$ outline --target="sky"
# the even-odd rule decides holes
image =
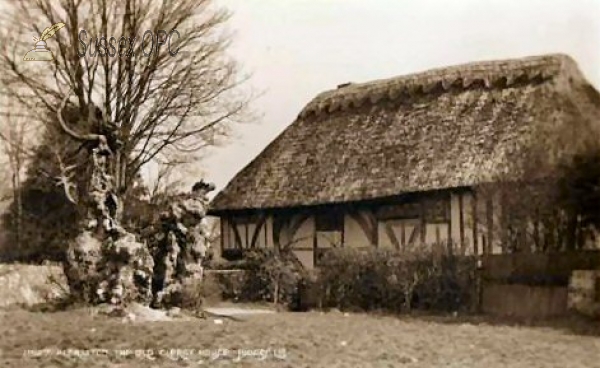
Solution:
[[[306,104],[319,93],[347,82],[361,82],[423,71],[428,69],[476,61],[500,59],[552,53],[567,53],[576,60],[584,74],[596,88],[600,90],[600,0],[316,0],[216,0],[219,4],[231,10],[233,15],[228,26],[235,38],[230,53],[252,77],[246,86],[262,93],[252,106],[258,117],[254,123],[234,126],[235,133],[226,145],[213,149],[201,165],[204,177],[222,189],[233,176],[245,166],[291,123]]]

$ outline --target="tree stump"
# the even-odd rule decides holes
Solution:
[[[88,211],[84,231],[69,245],[65,267],[65,271],[71,292],[75,298],[91,304],[106,303],[117,306],[123,306],[134,301],[145,305],[168,306],[177,305],[181,300],[183,280],[195,273],[197,277],[202,278],[202,263],[208,247],[204,221],[208,204],[207,193],[214,189],[213,185],[201,181],[194,186],[191,194],[182,195],[161,215],[159,240],[152,248],[122,227],[119,222],[122,211],[122,204],[116,193],[114,179],[110,174],[113,154],[105,138],[101,136],[96,147],[92,151],[92,174],[86,198]]]

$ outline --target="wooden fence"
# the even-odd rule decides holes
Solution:
[[[482,312],[495,315],[526,318],[545,318],[567,314],[569,278],[574,270],[587,270],[600,269],[600,251],[580,251],[576,252],[544,253],[524,253],[492,255],[482,257],[480,307]]]

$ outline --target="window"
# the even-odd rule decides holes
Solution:
[[[330,212],[326,212],[320,213],[315,216],[316,248],[331,248],[343,246],[344,236],[344,213],[332,211]]]
[[[316,232],[343,232],[344,222],[343,214],[339,212],[330,212],[328,213],[321,213],[316,215],[315,220]]]
[[[314,258],[314,266],[320,266],[323,255],[329,250],[333,248],[343,247],[344,237],[344,213],[336,211],[321,212],[315,216],[315,247],[313,256]]]

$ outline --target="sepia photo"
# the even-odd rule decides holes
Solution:
[[[420,0],[0,0],[0,367],[429,367],[600,367],[600,0]]]

